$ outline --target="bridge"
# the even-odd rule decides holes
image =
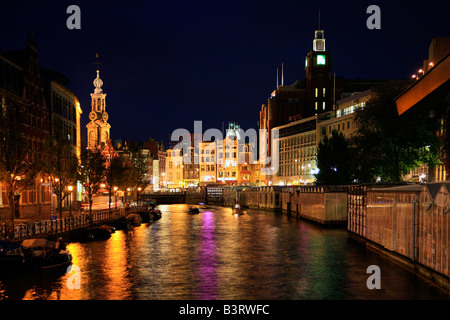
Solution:
[[[172,192],[168,193],[159,193],[145,194],[141,194],[138,196],[138,200],[142,202],[155,202],[157,205],[162,204],[178,204],[182,203],[182,204],[186,203],[186,193],[184,192],[179,192],[175,193]]]

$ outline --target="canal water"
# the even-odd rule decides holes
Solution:
[[[330,300],[381,300],[401,299],[448,300],[448,294],[349,239],[345,230],[324,228],[315,224],[271,212],[250,210],[244,215],[234,216],[230,208],[214,207],[203,209],[196,215],[188,215],[188,205],[166,205],[158,207],[163,213],[162,219],[150,224],[145,224],[128,231],[116,231],[109,240],[86,243],[72,243],[67,246],[73,256],[73,270],[68,274],[67,270],[21,274],[2,272],[0,276],[0,298],[20,300],[180,300],[293,300],[307,299]],[[365,272],[370,265],[379,265],[381,289],[368,289],[366,282],[370,275]]]

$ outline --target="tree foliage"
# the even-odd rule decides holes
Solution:
[[[92,214],[92,208],[93,196],[97,193],[100,188],[100,185],[104,177],[104,161],[103,157],[100,152],[94,152],[90,149],[82,148],[80,160],[82,160],[78,169],[78,180],[81,181],[85,188],[85,191],[88,198],[89,204],[89,213]]]
[[[353,150],[345,136],[334,129],[330,138],[327,136],[319,143],[317,155],[317,167],[319,171],[316,175],[316,184],[327,184],[334,185],[349,184],[353,182],[353,175],[354,177],[352,161],[353,155]]]
[[[56,118],[53,124],[54,126],[54,130],[53,135],[48,136],[44,142],[45,156],[41,164],[43,176],[47,181],[51,182],[54,193],[56,194],[60,217],[62,219],[62,204],[64,199],[72,192],[68,190],[69,186],[76,183],[78,162],[75,148],[72,142],[64,132],[62,121]]]
[[[357,151],[356,156],[356,176],[359,182],[373,182],[379,177],[383,181],[397,182],[402,181],[402,176],[425,162],[431,168],[438,164],[440,145],[436,133],[440,125],[438,119],[429,117],[428,113],[412,112],[398,116],[395,99],[406,87],[402,83],[391,84],[380,86],[375,89],[375,97],[370,100],[363,109],[358,109],[355,114],[355,121],[357,130],[352,140]]]
[[[105,178],[109,196],[109,209],[111,209],[111,204],[112,196],[115,191],[114,188],[124,188],[126,184],[127,172],[130,168],[124,158],[117,156],[112,158],[108,164],[105,168]]]

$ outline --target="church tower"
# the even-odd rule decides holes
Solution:
[[[108,142],[110,139],[110,125],[107,121],[108,119],[108,115],[105,109],[106,105],[106,95],[102,89],[103,81],[100,79],[98,67],[97,69],[97,76],[93,83],[95,87],[94,91],[91,95],[91,105],[92,109],[89,115],[90,122],[86,125],[87,131],[88,149],[95,151],[99,150],[102,151],[106,147]]]

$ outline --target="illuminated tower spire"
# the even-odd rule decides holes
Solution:
[[[320,24],[320,9],[319,12],[319,18],[318,16],[319,23],[318,28],[315,32],[315,38],[313,41],[313,51],[325,51],[325,44],[324,31],[321,29]]]
[[[97,77],[94,79],[93,84],[95,88],[93,93],[91,93],[91,105],[92,109],[89,115],[90,122],[86,126],[88,130],[88,148],[92,150],[97,150],[102,149],[106,146],[107,142],[110,138],[110,125],[107,121],[109,117],[106,111],[106,93],[104,93],[102,89],[103,83],[99,75],[99,69],[98,54],[96,54],[97,60],[96,64],[97,66],[97,71],[96,69]]]

